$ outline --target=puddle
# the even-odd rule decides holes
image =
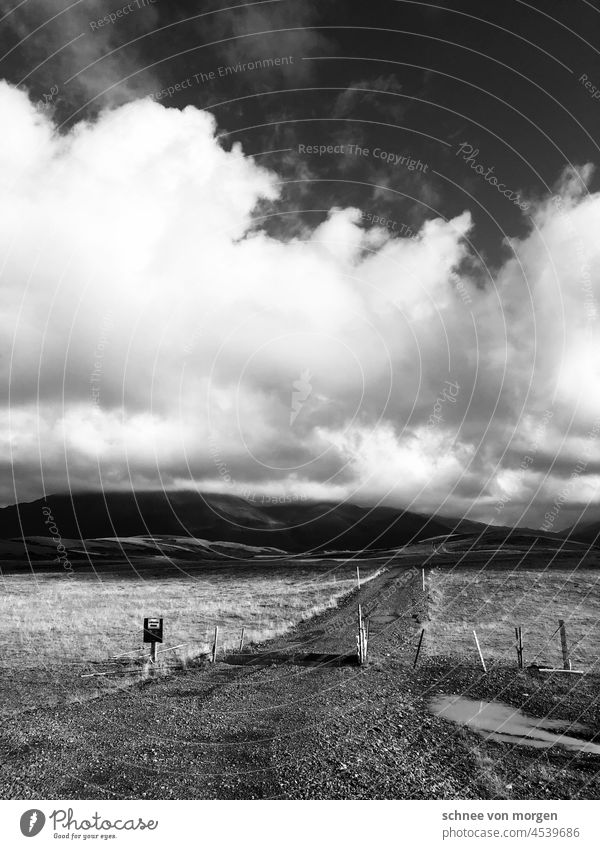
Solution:
[[[585,726],[567,721],[554,719],[543,719],[530,717],[513,707],[499,702],[478,701],[455,696],[438,696],[431,701],[429,707],[435,715],[473,729],[489,740],[539,748],[547,748],[558,745],[572,751],[600,754],[600,745],[558,732],[562,730],[577,731],[586,731]]]

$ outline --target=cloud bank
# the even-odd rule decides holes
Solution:
[[[510,241],[511,257],[500,269],[486,270],[475,255],[469,209],[452,220],[429,219],[414,238],[400,238],[387,228],[365,228],[360,209],[337,208],[303,239],[278,240],[263,232],[256,217],[280,196],[278,177],[235,146],[227,153],[218,142],[213,116],[191,106],[179,111],[145,99],[114,108],[62,135],[24,93],[3,82],[0,86],[0,214],[2,381],[5,405],[0,421],[4,473],[1,497],[5,503],[68,488],[183,486],[237,493],[379,501],[499,522],[539,523],[570,480],[571,484],[556,516],[556,528],[567,524],[586,505],[600,500],[600,441],[593,425],[600,416],[600,352],[596,335],[600,296],[600,196],[581,192],[581,181],[566,171],[552,196],[532,203],[532,228],[526,238]],[[590,165],[579,174],[589,180]]]

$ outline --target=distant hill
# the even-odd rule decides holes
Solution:
[[[323,502],[261,503],[230,495],[200,494],[195,491],[143,491],[132,492],[77,493],[70,495],[50,495],[47,499],[0,508],[0,539],[10,540],[25,537],[47,536],[51,533],[46,518],[51,516],[62,539],[84,539],[167,535],[282,549],[291,552],[332,549],[356,550],[397,547],[426,538],[448,533],[460,525],[460,521],[423,515],[390,507],[371,507]]]
[[[436,519],[447,528],[448,531],[455,534],[471,534],[484,533],[493,527],[484,523],[468,519],[451,519],[438,516]],[[505,528],[508,532],[513,528]]]
[[[580,522],[561,532],[561,536],[578,541],[600,546],[600,519],[593,521]]]

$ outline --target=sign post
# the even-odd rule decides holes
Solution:
[[[157,643],[163,643],[163,618],[144,618],[144,628],[143,643],[150,643],[150,658],[152,663],[156,663],[156,649]]]

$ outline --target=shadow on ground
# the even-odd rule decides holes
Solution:
[[[230,654],[221,660],[229,665],[244,666],[248,665],[261,667],[289,663],[302,666],[358,666],[358,657],[354,654],[333,654],[312,652],[300,654],[296,653],[270,652],[263,652],[259,654],[246,653]]]

